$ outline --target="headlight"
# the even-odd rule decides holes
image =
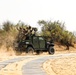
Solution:
[[[47,44],[50,44],[50,42],[47,42]]]
[[[26,44],[29,44],[29,42],[26,42]]]

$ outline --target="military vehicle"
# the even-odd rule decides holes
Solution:
[[[55,52],[54,48],[54,44],[52,40],[48,41],[44,38],[46,37],[40,36],[31,36],[27,38],[27,39],[20,42],[19,41],[18,47],[21,52],[23,50],[27,53],[32,53],[32,55],[35,51],[38,55],[39,53],[39,52],[43,51],[44,52],[48,52],[50,54],[54,54]]]
[[[30,28],[26,28],[29,30],[23,29],[21,28],[18,36],[16,46],[15,44],[15,49],[21,53],[23,51],[25,51],[27,53],[32,53],[32,55],[35,51],[38,55],[40,52],[48,52],[50,54],[54,54],[55,53],[54,46],[54,42],[51,40],[49,40],[48,42],[47,37],[43,36],[36,36],[36,32],[37,30],[38,29],[34,28],[28,27]],[[27,32],[26,33],[26,31],[27,31]]]

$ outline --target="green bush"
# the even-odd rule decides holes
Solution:
[[[76,38],[74,34],[73,33],[66,30],[64,23],[58,22],[60,21],[53,21],[55,22],[48,21],[40,20],[38,21],[39,25],[43,25],[42,26],[41,32],[42,30],[41,35],[44,36],[50,36],[50,38],[51,38],[56,42],[58,42],[62,44],[63,45],[69,46],[73,46],[74,41],[75,43],[75,38]]]

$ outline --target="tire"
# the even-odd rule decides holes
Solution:
[[[30,54],[34,54],[34,49],[32,47],[28,47],[26,53]]]
[[[55,52],[54,48],[52,47],[50,47],[49,50],[49,54],[53,55]]]

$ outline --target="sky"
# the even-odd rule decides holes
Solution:
[[[64,23],[65,21],[65,25],[66,29],[73,32],[74,31],[76,31],[76,0],[0,0],[0,24],[1,26],[3,22],[10,21],[14,23],[18,23],[19,19],[20,20],[26,24],[28,24],[34,27],[38,27],[38,29],[40,28],[37,22],[40,20],[46,20],[46,21],[50,20],[52,21],[59,20],[59,21]]]

